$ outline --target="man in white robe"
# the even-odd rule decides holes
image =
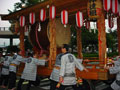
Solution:
[[[61,82],[60,90],[65,90],[66,87],[71,86],[72,86],[74,90],[79,90],[81,89],[78,89],[76,83],[77,83],[76,78],[76,74],[75,70],[76,66],[79,70],[84,71],[82,70],[89,71],[80,63],[79,62],[75,57],[74,55],[68,52],[69,46],[66,44],[64,44],[62,48],[62,53],[64,53],[64,54],[61,58],[61,63],[60,72],[59,76],[60,74],[60,84]]]
[[[22,74],[21,78],[18,83],[17,88],[17,90],[23,90],[21,89],[22,83],[25,81],[23,80],[28,80],[29,82],[27,86],[27,89],[25,90],[30,90],[31,85],[32,81],[35,81],[36,80],[37,72],[37,66],[40,65],[45,65],[46,60],[40,60],[36,59],[35,53],[33,57],[31,57],[33,56],[29,54],[30,57],[26,59],[25,63],[25,67]]]

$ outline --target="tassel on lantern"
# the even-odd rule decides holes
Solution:
[[[31,29],[31,25],[29,25],[29,27],[28,31],[32,30]]]
[[[92,31],[90,27],[89,30],[90,34]]]
[[[39,22],[38,29],[39,33],[41,30],[41,24]]]
[[[94,21],[94,33],[96,33],[96,23]]]

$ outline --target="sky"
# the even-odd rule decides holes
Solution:
[[[0,14],[8,14],[8,12],[9,14],[8,9],[13,10],[14,8],[14,3],[21,1],[19,0],[0,0]],[[0,38],[0,47],[8,46],[10,44],[9,39]],[[0,19],[0,27],[10,27],[10,23],[7,21],[1,21],[1,16]],[[13,42],[14,45],[16,45],[20,42],[19,41],[18,39],[14,39]]]
[[[14,9],[14,5],[16,2],[20,2],[20,0],[0,0],[0,14],[8,14],[9,12],[8,12],[8,9],[13,10]],[[10,27],[10,23],[8,21],[1,21],[1,17],[0,17],[0,27]],[[3,47],[4,45],[9,45],[9,39],[0,39],[0,47],[2,45]],[[106,20],[105,22],[106,22],[106,25],[105,26],[106,26],[106,32],[110,28],[108,27],[108,23],[107,23],[108,21]],[[19,43],[19,40],[15,40],[13,41],[13,44],[15,44],[15,45]],[[114,28],[112,30],[115,30],[117,28],[117,25],[115,21],[115,25]],[[95,28],[93,24],[91,25],[91,28]],[[116,20],[115,20],[116,21]]]

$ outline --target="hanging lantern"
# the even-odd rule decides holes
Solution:
[[[34,24],[35,22],[35,12],[34,14],[33,12],[29,14],[29,20],[30,24]]]
[[[113,28],[114,26],[114,20],[112,15],[110,15],[108,19],[108,24],[109,28]]]
[[[108,12],[111,8],[112,2],[112,0],[103,0],[103,4],[104,10]]]
[[[24,27],[25,23],[25,17],[24,16],[20,16],[20,20],[19,18],[20,22],[20,26],[23,27]]]
[[[50,19],[54,19],[56,16],[56,7],[55,6],[51,6],[49,10],[50,18]]]
[[[61,20],[62,24],[66,25],[68,22],[68,12],[65,10],[64,9],[61,13]]]
[[[83,13],[79,11],[76,13],[76,22],[77,26],[81,28],[83,25],[83,19],[84,21],[83,17]]]
[[[41,9],[40,12],[40,21],[45,21],[46,17],[46,13],[45,9]]]
[[[86,21],[85,24],[86,29],[88,29],[89,31],[90,25],[90,21]]]
[[[112,0],[112,12],[115,14],[119,13],[118,12],[118,8],[119,10],[118,6],[119,2],[118,4],[118,0]]]
[[[87,8],[89,18],[92,19],[96,19],[100,17],[102,12],[102,5],[101,0],[89,0]]]

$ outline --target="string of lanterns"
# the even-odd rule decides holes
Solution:
[[[62,12],[61,10],[61,23],[64,24],[65,28],[68,23],[68,11],[67,10],[63,10]],[[82,12],[78,12],[76,13],[77,16],[77,13],[79,14],[78,15],[76,18],[76,22],[78,27],[82,27],[83,25],[83,16]],[[56,7],[55,6],[51,6],[49,9],[49,15],[50,19],[55,19],[56,15]],[[41,23],[42,22],[46,20],[46,13],[45,9],[41,9],[40,11],[40,15],[39,15]],[[35,23],[35,13],[31,12],[29,15],[29,21],[31,25]],[[25,26],[25,17],[24,16],[20,16],[20,26],[23,27]]]
[[[103,5],[104,9],[107,13],[108,24],[109,28],[113,28],[114,26],[114,17],[116,16],[120,16],[120,5],[118,1],[119,0],[103,0]],[[109,15],[108,16],[108,14],[109,14]]]
[[[110,29],[111,28],[113,27],[113,23],[110,22],[113,22],[113,17],[111,16],[112,14],[116,14],[117,16],[117,13],[119,17],[120,15],[120,3],[119,5],[118,0],[103,0],[103,5],[104,9],[107,13],[111,11],[113,13],[110,15],[106,15],[111,19],[108,20],[109,24]],[[96,4],[97,0],[90,0],[94,2],[92,3],[88,2],[91,3],[87,6],[89,6],[88,11],[88,16],[92,17],[90,18],[96,18],[91,16],[94,15],[92,16],[99,15],[97,16],[96,17],[100,16],[101,10],[99,7],[101,6],[97,7]],[[84,24],[84,22],[83,13],[79,11],[76,13],[76,23],[77,27],[81,28]],[[68,23],[68,11],[66,10],[62,10],[61,13],[61,23],[64,24],[65,27]],[[56,7],[52,5],[49,9],[49,15],[50,19],[55,19],[56,15]],[[40,11],[39,18],[41,22],[45,21],[46,19],[46,11],[45,9],[41,9]],[[29,15],[29,22],[31,25],[35,23],[35,13],[33,12],[32,11]],[[19,22],[21,27],[24,27],[25,25],[25,16],[20,16]],[[86,21],[85,24],[86,28],[89,29],[90,27],[90,21]],[[95,10],[91,8],[96,8],[96,11],[90,11],[90,9],[93,10]],[[39,32],[41,29],[41,27],[39,23],[39,30],[40,28]],[[94,12],[95,14],[92,13]]]

